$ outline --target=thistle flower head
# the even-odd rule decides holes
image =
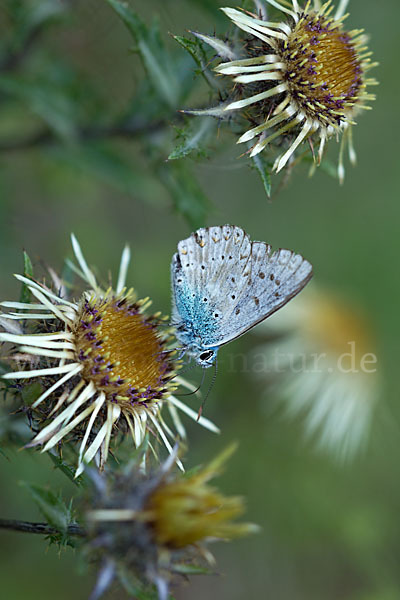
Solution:
[[[171,473],[172,456],[160,470],[146,476],[136,473],[134,477],[131,470],[121,474],[109,474],[109,480],[97,476],[94,480],[97,486],[94,508],[87,513],[93,548],[111,563],[116,571],[121,564],[134,572],[143,573],[158,586],[160,598],[167,597],[168,580],[173,572],[179,572],[179,563],[193,562],[197,554],[213,563],[213,558],[206,548],[206,543],[212,540],[228,540],[257,531],[257,527],[253,524],[233,522],[244,510],[243,500],[238,497],[226,497],[208,482],[219,474],[225,462],[234,450],[233,445],[205,467],[199,469],[192,475],[183,476]]]
[[[377,359],[375,346],[368,322],[349,303],[337,298],[331,293],[318,291],[314,289],[288,307],[284,319],[275,314],[264,329],[264,334],[268,331],[273,334],[273,340],[258,347],[254,354],[255,360],[263,363],[257,365],[260,377],[267,385],[269,400],[273,393],[277,400],[284,403],[286,415],[291,418],[301,416],[304,420],[306,436],[314,439],[320,449],[326,450],[340,459],[351,458],[367,441],[373,410],[379,395],[379,383]]]
[[[145,316],[145,310],[150,304],[148,300],[131,301],[130,294],[123,293],[117,295],[111,290],[99,297],[95,292],[83,298],[80,303],[73,330],[76,353],[82,366],[82,374],[85,379],[92,382],[96,388],[114,399],[115,403],[129,411],[133,403],[142,401],[148,403],[161,398],[168,388],[173,389],[171,378],[177,366],[171,359],[172,352],[166,349],[167,337],[160,335],[159,329],[160,315]]]
[[[172,447],[168,437],[175,437],[161,416],[161,405],[167,404],[177,431],[181,436],[185,435],[176,406],[197,420],[197,413],[175,398],[173,393],[178,384],[177,372],[181,364],[176,360],[172,342],[172,330],[165,326],[165,320],[160,313],[148,315],[149,299],[137,300],[132,289],[126,289],[125,281],[130,255],[128,248],[124,250],[116,289],[104,289],[98,285],[93,272],[89,269],[76,239],[72,237],[74,251],[80,268],[73,267],[89,287],[76,302],[65,299],[63,285],[58,281],[58,290],[52,291],[44,284],[16,274],[39,303],[2,302],[3,306],[18,311],[3,314],[3,320],[26,322],[36,329],[32,332],[0,333],[0,341],[18,344],[19,350],[14,356],[24,368],[3,375],[7,379],[24,381],[39,379],[44,390],[31,406],[40,411],[44,423],[30,445],[44,445],[44,451],[52,448],[66,436],[73,433],[81,439],[77,475],[83,470],[83,462],[90,462],[97,454],[102,469],[107,458],[112,435],[119,429],[129,430],[136,446],[141,444],[149,427],[159,435],[170,452]],[[199,422],[216,432],[214,424],[203,418]]]
[[[161,482],[148,499],[146,506],[147,518],[152,527],[156,541],[159,545],[174,549],[178,549],[191,545],[200,543],[205,540],[214,538],[228,540],[249,533],[254,527],[247,524],[237,524],[232,521],[244,512],[243,501],[237,497],[225,497],[215,488],[209,485],[209,481],[219,473],[225,461],[234,450],[233,445],[208,465],[190,476],[167,479]]]
[[[242,49],[234,60],[224,61],[215,68],[219,74],[232,77],[235,84],[231,94],[234,100],[226,102],[221,111],[228,115],[238,110],[253,126],[239,138],[238,143],[251,142],[250,156],[255,156],[274,142],[287,147],[276,159],[274,167],[278,172],[292,160],[297,149],[304,141],[309,140],[311,147],[315,137],[319,137],[319,148],[317,162],[321,161],[326,142],[332,136],[342,135],[338,174],[342,181],[344,176],[343,157],[344,147],[348,143],[350,159],[354,163],[356,159],[351,136],[351,128],[360,109],[369,108],[365,103],[375,97],[365,91],[367,87],[376,84],[375,80],[368,77],[368,71],[377,63],[372,63],[366,45],[366,37],[362,30],[347,31],[343,25],[348,0],[341,0],[335,11],[331,0],[321,5],[319,0],[308,0],[303,7],[297,0],[291,0],[291,8],[287,8],[288,2],[273,0],[265,0],[266,5],[256,2],[256,6],[263,8],[256,14],[229,8],[221,9],[245,35]],[[279,23],[267,20],[267,6],[271,6],[283,12],[285,20]]]

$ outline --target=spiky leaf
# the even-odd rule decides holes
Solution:
[[[181,141],[169,155],[167,160],[174,160],[182,158],[190,154],[194,154],[198,157],[205,156],[206,154],[205,144],[210,135],[214,130],[217,122],[211,118],[204,117],[190,121],[185,128],[177,130],[178,134],[178,137]]]
[[[170,165],[169,169],[165,168],[161,169],[160,175],[171,195],[175,210],[185,218],[193,230],[204,225],[209,208],[209,202],[194,176],[190,170],[186,161],[176,161]]]
[[[48,455],[52,461],[56,469],[59,469],[62,473],[66,475],[69,480],[75,485],[79,487],[83,485],[83,481],[82,477],[75,478],[75,470],[68,464],[55,454],[48,452]]]
[[[271,163],[267,162],[261,153],[253,157],[252,156],[253,165],[258,172],[260,176],[266,193],[269,198],[271,194],[271,170],[272,166]]]
[[[33,278],[33,268],[32,263],[29,256],[25,250],[23,253],[24,268],[23,271],[25,277]],[[20,301],[24,303],[30,303],[31,299],[31,293],[27,286],[23,282],[20,297]]]
[[[151,81],[154,88],[158,93],[171,108],[175,108],[179,105],[180,92],[180,88],[173,62],[172,62],[163,42],[161,38],[158,22],[154,22],[150,27],[142,21],[138,14],[125,2],[118,0],[107,0],[108,4],[112,7],[122,20],[131,33],[136,43],[136,50],[140,56],[144,67]]]
[[[61,496],[55,494],[49,489],[38,485],[25,482],[21,482],[21,485],[28,490],[47,522],[58,531],[62,533],[67,533],[67,529],[72,520],[71,510],[71,506],[67,506]]]

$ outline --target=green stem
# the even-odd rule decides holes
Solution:
[[[18,520],[0,519],[0,528],[29,533],[49,535],[60,533],[58,530],[45,523],[36,523]],[[85,530],[76,524],[68,525],[67,532],[70,535],[84,537],[86,534]]]
[[[161,120],[150,122],[141,122],[130,124],[117,124],[106,127],[89,127],[83,128],[78,132],[77,137],[81,142],[110,138],[123,138],[130,139],[148,133],[152,133],[161,130],[168,124],[167,121]],[[59,143],[59,138],[50,130],[46,128],[38,132],[18,139],[0,140],[0,152],[22,151]]]

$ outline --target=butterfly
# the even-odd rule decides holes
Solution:
[[[226,225],[199,229],[188,238],[179,242],[177,251],[172,258],[171,267],[172,291],[172,324],[176,330],[175,335],[185,351],[203,368],[212,366],[221,346],[239,337],[283,306],[300,291],[312,277],[312,265],[300,255],[289,250],[281,249],[271,252],[271,246],[264,242],[252,241],[240,227]]]

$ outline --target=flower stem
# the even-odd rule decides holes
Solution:
[[[59,531],[46,523],[36,523],[18,520],[0,519],[0,528],[29,533],[49,535],[59,533]],[[85,530],[76,524],[68,525],[67,532],[70,535],[84,537],[86,534]]]
[[[77,138],[82,142],[101,140],[109,138],[122,138],[131,139],[146,134],[156,132],[167,126],[168,122],[161,120],[150,122],[118,123],[105,127],[84,127],[77,132]],[[58,143],[57,137],[50,129],[44,128],[37,132],[22,138],[0,140],[0,152],[9,152],[30,150],[31,148],[43,147]]]

